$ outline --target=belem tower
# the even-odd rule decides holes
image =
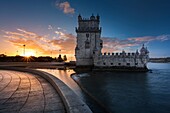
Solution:
[[[138,51],[131,53],[126,53],[124,50],[120,53],[102,53],[101,51],[103,47],[103,42],[101,38],[101,32],[102,30],[100,26],[99,27],[100,21],[100,16],[97,15],[97,16],[92,15],[90,18],[86,19],[81,17],[81,15],[79,15],[78,18],[78,27],[76,27],[77,39],[77,44],[75,49],[76,65],[78,67],[86,67],[90,66],[95,68],[96,69],[127,69],[132,70],[130,69],[139,70],[148,70],[147,67],[147,63],[149,60],[149,52],[145,46],[144,48],[144,44],[138,53]]]

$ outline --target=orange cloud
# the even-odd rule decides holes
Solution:
[[[60,49],[62,53],[63,54],[74,54],[75,42],[75,36],[71,34],[63,33],[65,32],[57,31],[60,33],[56,34],[58,36],[53,36],[56,38],[50,39],[50,36],[46,35],[47,36],[41,36],[35,33],[31,32],[21,29],[17,29],[17,32],[4,31],[5,35],[4,36],[8,42],[12,43],[13,45],[19,48],[23,48],[24,43],[26,45],[26,49],[31,49],[36,51],[40,54],[41,52],[41,55],[50,55],[52,51],[53,54],[57,54]]]
[[[66,14],[74,14],[75,13],[75,9],[71,7],[69,2],[65,1],[67,2],[57,3],[56,5],[59,9],[64,10],[62,11]]]

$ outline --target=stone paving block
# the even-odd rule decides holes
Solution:
[[[30,87],[32,85],[28,82],[23,82],[22,79],[19,87],[20,88]]]
[[[86,107],[82,106],[75,106],[70,108],[70,113],[89,113],[89,111]]]
[[[13,91],[7,91],[5,92],[1,92],[0,95],[0,99],[7,98],[9,98],[13,93]]]
[[[0,105],[0,110],[3,111],[1,110],[5,111],[18,110],[22,107],[24,103],[22,102],[18,102],[20,103],[6,103],[2,105]]]
[[[41,90],[37,91],[30,91],[29,96],[30,98],[32,96],[43,95],[43,91]]]
[[[53,110],[57,110],[64,109],[64,107],[62,103],[60,102],[58,103],[46,103],[45,109],[46,111]]]
[[[45,111],[45,113],[65,113],[67,112],[63,109],[59,109],[61,110],[56,110],[52,111],[52,110],[49,111]]]
[[[42,95],[37,95],[33,96],[29,96],[27,102],[27,104],[39,104],[44,103],[44,96]]]
[[[29,94],[29,89],[25,89],[21,90],[22,89],[18,90],[14,93],[18,95],[22,94],[20,95],[24,94],[22,95],[26,94],[25,95]]]
[[[0,110],[0,113],[18,113],[18,111],[11,110],[7,110],[3,111],[5,110]]]
[[[13,96],[12,94],[12,98],[27,98],[29,95],[28,91],[27,93],[15,93]]]
[[[26,86],[22,87],[19,87],[17,90],[25,91],[23,90],[28,91],[30,90],[30,87]]]
[[[8,98],[4,98],[6,99],[1,99],[0,101],[0,105],[4,103],[4,101],[5,103]]]
[[[4,78],[0,83],[0,92],[6,87],[7,87],[10,82],[11,82],[11,78],[8,78],[4,77]]]
[[[20,111],[22,113],[23,112],[28,113],[37,112],[38,113],[39,112],[43,113],[44,107],[43,105],[37,105],[37,106],[33,104],[32,105],[30,104],[31,105],[27,105],[23,107]]]
[[[13,97],[8,99],[6,103],[14,104],[14,105],[18,103],[24,103],[26,101],[27,97],[26,96],[24,97]]]
[[[40,87],[42,86],[40,86],[34,85],[36,86],[31,86],[31,91],[42,91],[44,90]]]
[[[46,95],[51,94],[55,94],[58,93],[54,90],[51,90],[54,88],[46,88],[44,91],[45,96]]]
[[[63,101],[58,97],[49,97],[47,98],[46,96],[46,104],[48,104],[53,103],[51,104],[56,103],[61,103]]]
[[[43,113],[43,109],[39,106],[34,106],[30,107],[26,107],[22,109],[21,109],[19,113]]]

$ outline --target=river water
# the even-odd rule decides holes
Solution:
[[[55,76],[66,77],[67,81],[64,82],[68,85],[91,107],[94,112],[103,112],[102,110],[98,109],[100,105],[108,111],[112,113],[170,113],[170,64],[166,63],[149,63],[148,65],[149,69],[152,69],[152,73],[148,72],[147,73],[127,72],[91,72],[79,74],[74,75],[73,77],[76,81],[86,92],[86,93],[84,93],[70,77],[70,74],[75,72],[73,71],[62,72],[66,74],[62,75],[61,72],[59,74],[59,70],[48,70],[48,72],[55,72]],[[95,103],[94,102],[88,101],[92,99],[92,97],[95,101]],[[93,105],[96,103],[97,104],[98,102],[97,106]],[[88,93],[90,97],[86,95]],[[70,83],[71,80],[71,85]]]

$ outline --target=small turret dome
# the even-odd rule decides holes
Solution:
[[[145,49],[144,45],[144,43],[141,49],[140,48],[140,53],[141,55],[145,55],[149,53],[148,49],[147,51],[147,46]]]
[[[95,20],[95,17],[92,13],[92,16],[90,18],[91,20]]]
[[[82,20],[82,18],[80,14],[79,13],[78,20]]]
[[[145,52],[145,50],[144,43],[142,47],[140,50],[141,54],[143,52]]]
[[[138,48],[136,51],[136,55],[139,55]]]

